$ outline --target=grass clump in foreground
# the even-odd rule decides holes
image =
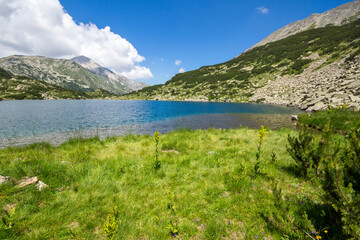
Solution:
[[[309,158],[308,175],[300,174],[303,165],[293,160],[290,154],[294,140],[287,144],[288,139],[297,139],[297,132],[287,129],[272,131],[244,129],[220,130],[213,129],[192,131],[184,129],[161,135],[150,136],[130,135],[102,140],[95,139],[73,139],[56,148],[47,144],[35,144],[22,148],[9,148],[0,150],[0,175],[12,177],[0,186],[0,208],[4,210],[0,216],[4,220],[0,225],[0,238],[35,239],[219,239],[337,239],[356,237],[359,232],[352,212],[345,212],[348,206],[341,199],[336,185],[321,185],[323,178],[328,179],[333,163],[326,161],[326,155],[322,155],[318,175],[311,171],[313,158]],[[359,186],[354,174],[350,174],[351,178],[340,178],[341,190],[346,190],[347,201],[351,198],[355,205]],[[50,186],[39,192],[33,184],[22,188],[17,187],[17,181],[25,177],[36,177]],[[336,211],[328,197],[327,188],[334,192]],[[318,135],[313,135],[311,142],[315,144],[324,140]],[[336,135],[333,142],[344,140],[344,136]],[[301,155],[302,148],[295,148],[295,154]],[[349,150],[349,156],[356,157]],[[318,188],[324,191],[321,195]],[[340,153],[336,159],[340,161]]]
[[[345,105],[338,108],[333,108],[328,110],[315,112],[310,115],[306,114],[299,114],[299,123],[320,130],[324,129],[330,120],[330,128],[337,131],[345,132],[349,132],[360,128],[360,111],[355,111],[351,110]]]

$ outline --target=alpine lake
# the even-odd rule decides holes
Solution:
[[[278,129],[284,127],[294,128],[295,124],[291,120],[291,115],[303,112],[296,108],[262,104],[246,103],[187,102],[171,101],[115,100],[21,100],[17,101],[0,101],[0,148],[11,146],[19,146],[39,142],[47,142],[57,145],[71,138],[86,138],[98,136],[102,139],[108,137],[130,134],[153,134],[157,129],[161,134],[182,128],[195,129],[221,128],[222,129],[243,127],[258,128],[262,125],[271,129]]]

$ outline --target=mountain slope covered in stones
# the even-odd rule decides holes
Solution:
[[[340,26],[329,25],[321,28],[313,28],[293,35],[249,50],[227,62],[210,66],[201,67],[200,69],[176,75],[163,85],[152,86],[126,95],[126,98],[137,99],[179,100],[202,101],[260,102],[300,107],[309,111],[346,104],[356,108],[360,107],[359,57],[360,53],[360,19],[350,17],[353,21]]]
[[[117,78],[110,78],[105,75],[98,74],[88,70],[79,64],[72,60],[60,59],[56,59],[39,56],[23,56],[15,55],[0,59],[0,67],[14,75],[26,76],[33,79],[45,81],[45,82],[59,86],[66,89],[74,90],[84,92],[93,92],[98,89],[106,91],[116,95],[127,93],[137,88],[133,86],[128,86],[127,80],[123,80],[120,76]],[[102,66],[98,65],[99,69]]]

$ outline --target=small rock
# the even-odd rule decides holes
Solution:
[[[340,106],[344,104],[342,99],[332,98],[330,101],[331,104],[335,106]]]
[[[19,188],[24,187],[28,185],[36,183],[38,180],[38,178],[36,177],[31,177],[33,178],[28,178],[26,179],[18,185]]]
[[[324,99],[320,98],[315,98],[315,100],[312,96],[310,99],[312,99],[304,104],[308,107],[309,107],[313,106],[317,103],[322,101]]]
[[[347,88],[351,88],[349,89],[354,88],[355,88],[360,86],[360,80],[358,80],[351,83],[352,84],[347,85]]]
[[[356,96],[350,95],[349,96],[350,100],[353,102],[360,102],[360,98]]]
[[[176,150],[161,150],[161,152],[168,153],[173,153],[178,154],[180,153]]]
[[[41,181],[37,181],[39,182],[36,184],[37,189],[40,191],[42,191],[43,187],[44,188],[50,187],[48,185]]]
[[[10,178],[6,176],[1,176],[0,174],[0,184],[1,184],[8,180]]]
[[[348,97],[348,95],[344,93],[337,93],[339,94],[335,94],[332,96],[338,99],[347,99]]]
[[[298,115],[292,115],[291,117],[291,121],[292,120],[298,121]]]
[[[68,226],[70,229],[74,229],[78,227],[79,227],[79,223],[77,222],[73,222],[68,225]]]
[[[354,80],[347,80],[343,81],[340,85],[343,86],[345,86],[350,84],[356,81]]]
[[[319,102],[317,103],[313,106],[312,106],[305,110],[309,112],[322,110],[327,108],[327,104],[326,106],[323,102]]]

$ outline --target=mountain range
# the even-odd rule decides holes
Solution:
[[[309,111],[324,109],[330,106],[335,107],[345,104],[356,109],[360,109],[360,71],[359,67],[360,59],[360,0],[356,0],[321,14],[314,14],[305,19],[291,23],[275,32],[246,51],[229,61],[211,66],[205,66],[193,71],[178,74],[164,84],[147,87],[125,95],[125,99],[147,99],[170,100],[203,101],[248,102],[258,102],[299,107]]]
[[[50,84],[53,84],[62,88],[72,90],[83,92],[93,92],[96,90],[102,90],[117,95],[127,93],[150,85],[144,83],[136,82],[119,75],[108,69],[101,66],[92,60],[84,56],[80,56],[69,60],[65,59],[57,59],[39,56],[26,56],[14,55],[8,57],[0,58],[0,67],[9,73],[16,76],[24,76],[36,80],[40,80]]]
[[[107,98],[112,98],[114,95],[104,90],[98,89],[93,92],[84,92],[67,89],[39,80],[35,80],[25,76],[15,76],[0,68],[0,100],[12,100],[35,99],[91,99],[98,98],[102,99]]]

